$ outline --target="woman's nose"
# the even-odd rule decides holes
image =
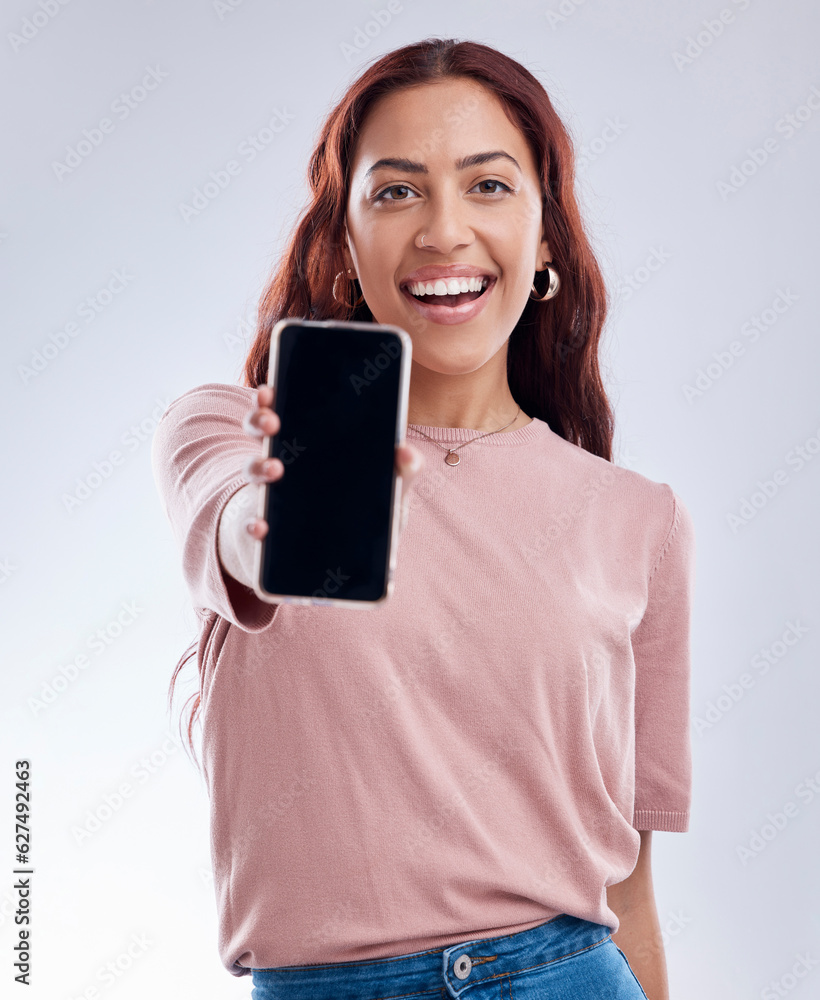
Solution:
[[[468,207],[452,199],[448,199],[431,206],[424,219],[416,242],[425,249],[433,249],[445,255],[460,247],[468,246],[474,241],[475,236],[468,217]]]

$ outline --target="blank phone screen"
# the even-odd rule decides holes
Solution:
[[[270,439],[269,455],[283,461],[284,475],[269,485],[266,518],[270,527],[263,546],[262,587],[271,594],[364,601],[382,599],[387,589],[401,376],[402,340],[396,333],[375,326],[371,331],[341,324],[329,327],[293,324],[279,330],[273,409],[281,419],[281,430]]]

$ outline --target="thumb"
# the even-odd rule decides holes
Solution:
[[[411,479],[422,467],[424,463],[424,457],[420,450],[413,445],[405,442],[397,447],[397,453],[396,457],[398,470],[399,474],[406,478]]]
[[[405,442],[396,448],[396,460],[397,470],[402,479],[402,489],[400,528],[400,533],[404,529],[409,515],[411,502],[411,484],[424,465],[424,456],[418,448]]]

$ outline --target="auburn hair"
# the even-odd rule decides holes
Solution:
[[[364,70],[326,117],[307,167],[311,198],[295,225],[283,255],[274,266],[260,299],[255,337],[244,364],[244,385],[254,388],[267,381],[271,332],[277,320],[297,318],[375,321],[365,301],[357,307],[339,302],[333,295],[334,277],[344,271],[344,228],[352,161],[358,136],[374,103],[388,93],[456,77],[479,82],[497,97],[530,146],[541,182],[544,235],[561,282],[558,294],[547,302],[528,300],[507,344],[507,380],[512,396],[525,413],[544,420],[557,435],[610,462],[615,419],[601,379],[598,356],[599,343],[609,304],[606,286],[584,225],[575,193],[575,151],[570,137],[541,82],[521,64],[496,49],[477,42],[430,37],[387,53]],[[188,724],[188,741],[193,750],[192,727],[200,706],[196,693]],[[196,648],[196,641],[178,664],[171,681],[170,702],[177,673]],[[534,279],[538,293],[543,295],[546,275],[539,273]]]

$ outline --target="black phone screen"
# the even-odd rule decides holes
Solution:
[[[301,321],[282,327],[273,345],[276,351],[274,410],[281,419],[280,431],[270,439],[268,457],[279,457],[285,468],[282,478],[269,484],[265,517],[270,527],[262,549],[261,587],[270,594],[374,602],[385,596],[388,579],[402,367],[402,337],[374,324],[370,330],[344,323],[330,326]]]

